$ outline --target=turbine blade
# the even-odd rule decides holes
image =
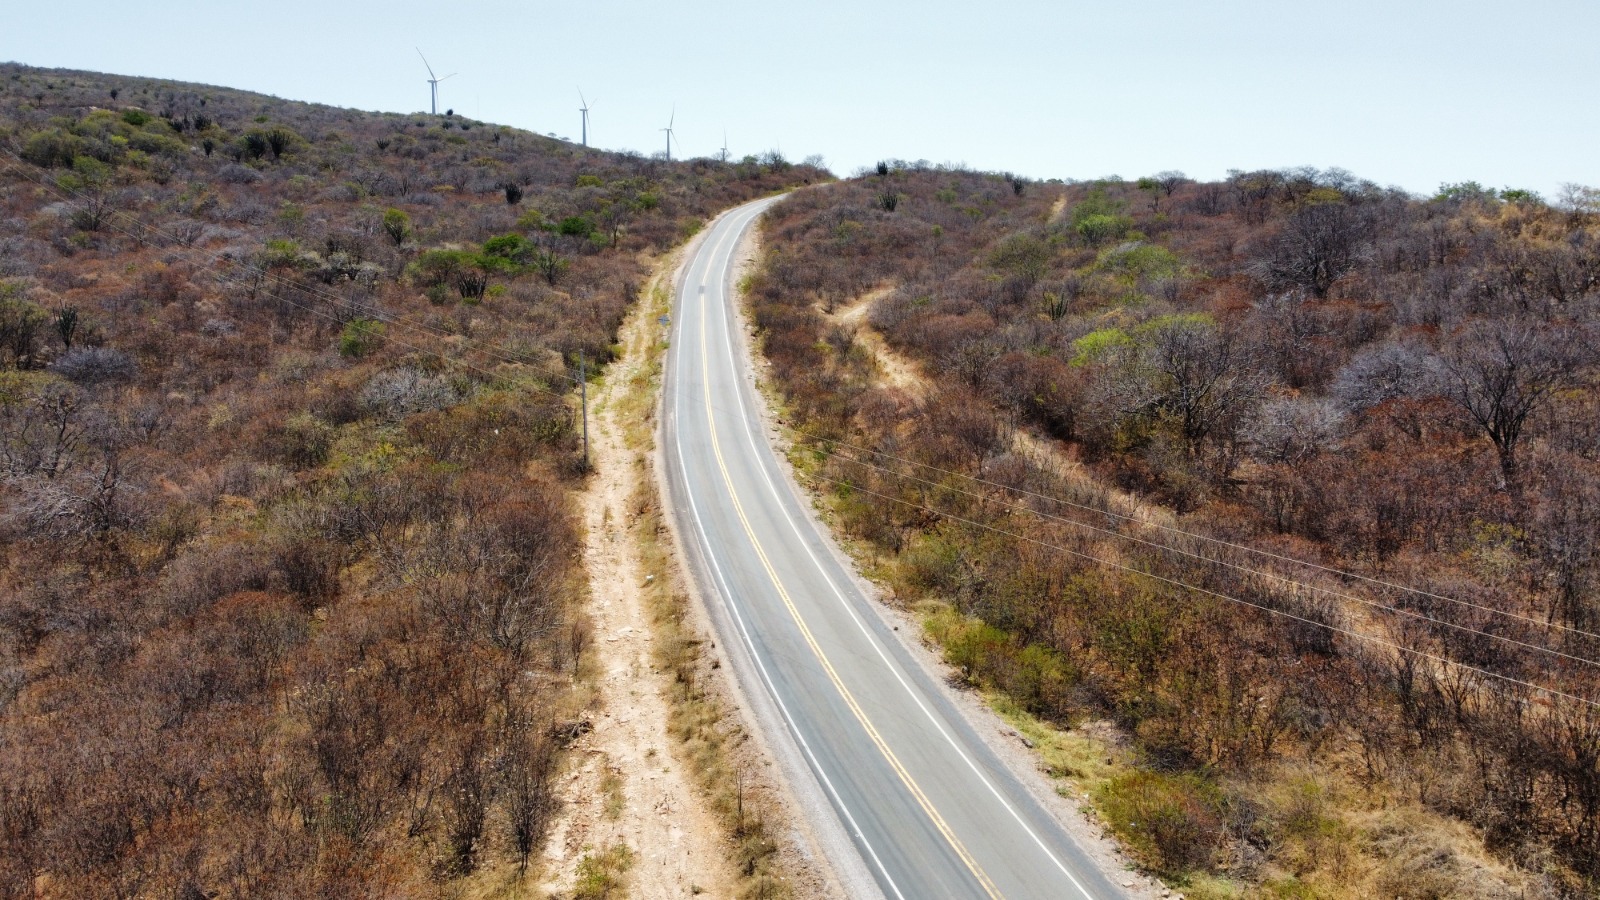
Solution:
[[[416,49],[429,72],[430,80],[434,80],[434,73],[427,61],[425,57],[420,50],[420,48],[413,48]]]

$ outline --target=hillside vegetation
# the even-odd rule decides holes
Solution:
[[[767,263],[751,285],[755,315],[803,462],[849,536],[872,551],[898,602],[920,607],[962,677],[1065,729],[1108,718],[1132,744],[1139,765],[1093,784],[1095,806],[1144,864],[1195,894],[1303,897],[1588,896],[1600,883],[1600,708],[1600,528],[1600,191],[1573,187],[1553,205],[1529,193],[1458,184],[1425,201],[1332,171],[1242,172],[1216,184],[1177,175],[1065,185],[888,162],[852,181],[798,192],[766,219]],[[917,366],[922,384],[887,377],[873,341]],[[870,342],[839,312],[866,300]],[[1513,869],[1482,864],[1484,847]]]
[[[574,689],[587,644],[572,493],[583,480],[573,403],[580,356],[603,366],[653,253],[678,243],[724,206],[826,175],[778,158],[673,163],[603,152],[464,118],[369,114],[203,86],[0,65],[0,851],[0,897],[455,897],[464,878],[528,862],[555,803],[550,776],[563,743],[584,727]]]

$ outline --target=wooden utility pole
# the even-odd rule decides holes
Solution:
[[[580,349],[580,389],[582,406],[583,426],[583,465],[586,472],[589,467],[590,462],[589,445],[589,434],[587,404],[587,392],[586,365],[584,353]]]

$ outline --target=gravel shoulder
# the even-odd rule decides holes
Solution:
[[[591,396],[591,457],[595,472],[582,500],[586,537],[584,556],[590,580],[589,620],[592,631],[592,730],[571,747],[572,764],[558,789],[565,805],[546,842],[547,889],[566,894],[574,889],[582,859],[620,845],[628,848],[629,863],[625,876],[627,895],[642,898],[733,897],[737,886],[721,824],[697,789],[668,729],[668,675],[655,665],[655,641],[645,590],[654,578],[643,571],[638,546],[639,515],[634,503],[643,474],[638,454],[625,446],[622,423],[617,420],[617,393],[628,384],[627,373],[645,363],[650,324],[638,309],[625,327],[625,352]]]

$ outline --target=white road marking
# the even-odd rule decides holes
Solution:
[[[828,792],[897,898],[906,900],[826,773],[778,692],[754,643],[720,564],[717,559],[694,497],[683,451],[681,429],[674,429],[678,466],[692,517],[695,521],[705,555],[720,586],[724,604],[733,615],[745,644],[760,673],[769,695],[775,701],[792,733]],[[680,342],[673,341],[676,391],[682,392],[684,366],[676,365],[681,359]],[[730,234],[740,235],[761,209],[749,216],[736,228],[727,225]],[[678,393],[674,392],[672,418],[677,419]],[[726,233],[711,254],[714,258],[728,238]],[[702,282],[701,293],[706,285]]]
[[[817,556],[789,510],[771,477],[755,435],[751,416],[739,416],[745,423],[745,434],[756,456],[763,479],[777,500],[785,519],[815,565],[823,574],[835,596],[871,646],[912,700],[993,796],[1085,898],[1093,900],[1093,896],[1026,821],[946,729],[943,723],[923,701],[922,697],[911,686],[849,602],[832,576]],[[724,344],[730,364],[735,372],[739,372],[732,337],[732,323],[728,321],[724,306]],[[735,390],[744,406],[747,388],[742,377],[735,377]],[[731,273],[730,267],[723,265],[724,288]]]

